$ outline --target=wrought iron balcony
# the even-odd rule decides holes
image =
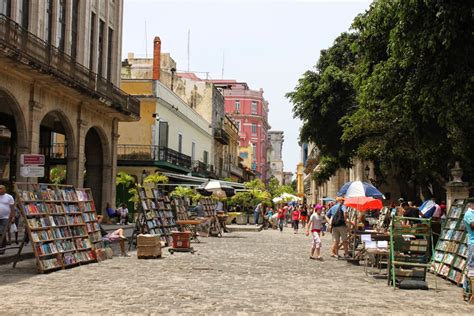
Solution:
[[[70,56],[38,37],[24,29],[14,21],[0,13],[0,54],[5,55],[14,60],[21,63],[26,64],[40,72],[51,75],[65,84],[100,101],[129,116],[134,116],[138,117],[140,114],[140,101],[126,93],[108,81],[84,66],[77,62]]]
[[[224,145],[228,145],[229,143],[230,136],[229,135],[223,128],[217,127],[218,128],[214,128],[214,138],[222,144]]]
[[[197,173],[204,174],[202,175],[207,175],[210,171],[210,166],[198,160],[193,160],[192,163],[192,170]]]
[[[154,165],[155,162],[163,162],[190,170],[191,168],[191,157],[171,149],[163,146],[143,145],[117,145],[117,158],[121,164],[127,161],[138,163]]]

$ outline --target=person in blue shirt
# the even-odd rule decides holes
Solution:
[[[468,208],[464,215],[463,220],[466,228],[467,236],[467,243],[468,249],[466,267],[466,269],[469,273],[469,270],[474,271],[474,202],[472,202],[467,205]],[[470,281],[470,278],[466,277],[464,281],[463,287],[464,289],[464,293],[472,293],[472,285]],[[466,296],[465,295],[465,299],[469,300],[471,298]]]
[[[349,257],[348,251],[347,218],[346,207],[344,204],[344,198],[340,197],[337,197],[336,200],[337,203],[330,208],[326,214],[326,220],[330,225],[330,229],[332,236],[333,240],[332,251],[331,257],[339,258],[338,252],[341,244],[341,239],[344,250],[344,257],[347,258]],[[341,223],[333,223],[332,218],[340,208],[342,210],[344,219]]]

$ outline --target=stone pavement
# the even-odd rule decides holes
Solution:
[[[461,296],[462,290],[437,277],[439,290],[420,291],[394,290],[387,286],[386,280],[377,280],[365,276],[362,268],[329,257],[329,236],[324,237],[323,249],[326,260],[322,262],[309,260],[309,238],[301,234],[295,235],[287,228],[283,233],[276,231],[248,232],[236,232],[227,234],[222,238],[200,238],[204,243],[192,245],[199,251],[194,255],[187,253],[178,253],[171,255],[165,250],[163,259],[153,260],[138,260],[132,251],[132,257],[119,257],[97,264],[93,264],[42,275],[36,274],[34,260],[21,261],[15,271],[8,265],[0,266],[0,314],[61,314],[76,313],[115,314],[156,314],[165,312],[175,314],[289,314],[295,315],[312,314],[437,314],[474,314],[474,307],[463,302]],[[434,276],[430,275],[430,286],[434,287]]]

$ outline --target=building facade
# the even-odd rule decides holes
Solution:
[[[122,33],[123,0],[92,1],[64,0],[37,1],[19,0],[1,0],[0,8],[0,113],[2,177],[1,181],[7,184],[27,180],[21,175],[20,154],[45,154],[45,177],[30,179],[45,182],[50,182],[50,170],[54,168],[64,168],[66,172],[65,183],[81,187],[91,187],[99,213],[107,202],[115,202],[116,153],[118,138],[118,122],[138,120],[140,113],[139,101],[119,89]]]
[[[240,147],[252,146],[252,161],[249,167],[264,181],[268,181],[269,168],[267,158],[268,136],[268,131],[270,128],[268,121],[268,103],[263,96],[263,90],[251,90],[246,83],[240,82],[233,80],[211,80],[218,88],[222,89],[225,100],[225,112],[236,122],[239,129]]]
[[[284,171],[286,172],[283,172],[283,185],[291,185],[293,180],[293,172],[288,171]]]
[[[275,177],[279,182],[280,184],[284,184],[284,175],[283,171],[284,167],[282,156],[284,137],[284,131],[269,131],[268,136],[271,150],[271,154],[268,156],[269,160],[271,175]]]
[[[137,177],[139,181],[146,175],[157,171],[206,177],[211,176],[214,155],[213,148],[213,129],[211,124],[173,91],[176,79],[172,69],[176,69],[176,64],[168,54],[161,54],[161,40],[156,36],[154,43],[154,58],[135,58],[133,54],[129,54],[128,59],[123,62],[122,73],[122,88],[141,100],[142,108],[141,121],[119,124],[119,132],[121,136],[118,147],[118,160],[119,170],[126,172]]]

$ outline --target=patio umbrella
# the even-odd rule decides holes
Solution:
[[[284,200],[280,197],[276,197],[271,200],[275,203],[283,202],[282,201]]]
[[[362,197],[360,196],[372,197],[378,199],[384,199],[384,196],[376,187],[369,183],[360,181],[351,181],[346,183],[342,186],[336,196],[341,196],[346,198],[353,197]]]
[[[224,197],[230,197],[234,195],[235,195],[235,189],[232,187],[224,184],[218,180],[211,180],[209,181],[204,183],[200,186],[196,188],[196,191],[205,196],[215,195],[215,196],[223,198]]]
[[[358,197],[346,198],[344,201],[344,205],[351,207],[359,211],[364,211],[377,209],[381,209],[383,205],[381,200],[370,197],[360,196],[362,197]]]
[[[325,202],[332,202],[336,200],[330,197],[327,197],[319,199]]]

